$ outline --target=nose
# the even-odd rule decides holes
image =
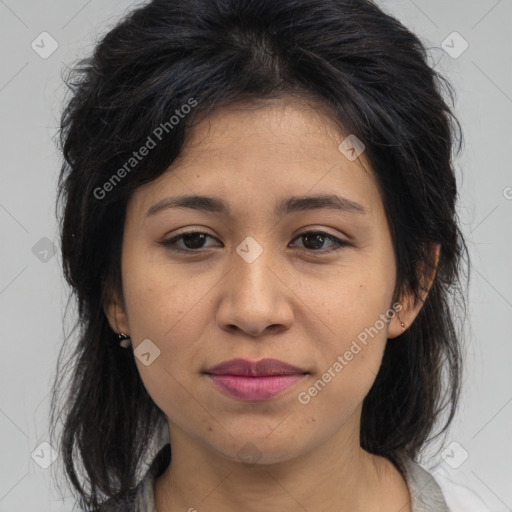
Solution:
[[[260,336],[266,332],[276,334],[290,328],[294,316],[292,302],[294,295],[288,284],[282,267],[278,266],[273,262],[269,251],[264,251],[250,264],[237,254],[234,255],[234,262],[231,270],[220,284],[222,296],[217,312],[217,323],[219,327],[230,332],[240,331],[252,337]]]

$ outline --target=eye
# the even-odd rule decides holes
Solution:
[[[187,253],[200,252],[204,245],[202,245],[207,238],[213,238],[212,236],[202,232],[191,231],[183,233],[171,239],[160,242],[164,247],[176,252]],[[185,245],[185,248],[178,246],[177,243],[182,241]]]
[[[322,254],[341,251],[350,244],[324,232],[318,231],[310,231],[300,234],[296,239],[302,239],[303,243],[304,249]],[[321,248],[326,240],[334,242],[330,249],[326,250],[315,250]]]
[[[308,231],[299,235],[295,240],[302,239],[302,247],[305,251],[323,254],[340,251],[350,244],[333,236],[321,231]],[[185,253],[200,253],[204,251],[204,243],[209,238],[216,240],[214,237],[203,232],[189,231],[178,235],[168,240],[165,240],[159,243],[166,248],[174,252]],[[326,250],[320,250],[326,241],[332,241],[331,248]],[[180,242],[184,245],[179,245]]]

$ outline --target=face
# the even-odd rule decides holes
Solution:
[[[170,433],[198,444],[204,449],[236,461],[247,452],[258,463],[287,461],[334,439],[358,439],[361,404],[376,378],[387,339],[402,333],[398,319],[390,314],[396,276],[394,252],[383,204],[372,172],[362,156],[352,162],[338,147],[347,135],[339,132],[321,112],[293,98],[254,106],[240,105],[219,111],[194,128],[181,156],[160,178],[137,189],[129,201],[123,238],[122,265],[124,308],[110,306],[106,309],[113,328],[130,334],[140,376],[154,402],[168,417]],[[257,378],[249,384],[248,377],[216,377],[203,373],[216,365],[237,358],[255,361],[272,357],[302,370],[293,376]],[[215,201],[189,201],[188,206],[171,204],[172,199],[183,195],[206,196]]]

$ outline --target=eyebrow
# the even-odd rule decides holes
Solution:
[[[363,214],[368,212],[361,204],[342,196],[332,195],[314,195],[316,196],[294,197],[283,198],[276,206],[275,211],[275,216],[283,216],[295,212],[324,209],[328,209],[346,213],[352,213]],[[147,211],[146,216],[152,216],[164,210],[173,208],[182,209],[192,209],[202,211],[208,213],[218,213],[227,215],[231,215],[231,209],[225,201],[217,197],[212,197],[200,195],[182,195],[175,197],[170,197],[163,199],[152,206]]]

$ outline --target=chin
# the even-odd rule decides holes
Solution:
[[[218,446],[214,448],[229,460],[253,466],[258,465],[258,466],[282,463],[293,459],[299,456],[307,448],[291,436],[281,433],[276,432],[269,435],[267,430],[266,434],[257,436],[247,434],[238,436],[235,433],[230,440],[229,446]]]

